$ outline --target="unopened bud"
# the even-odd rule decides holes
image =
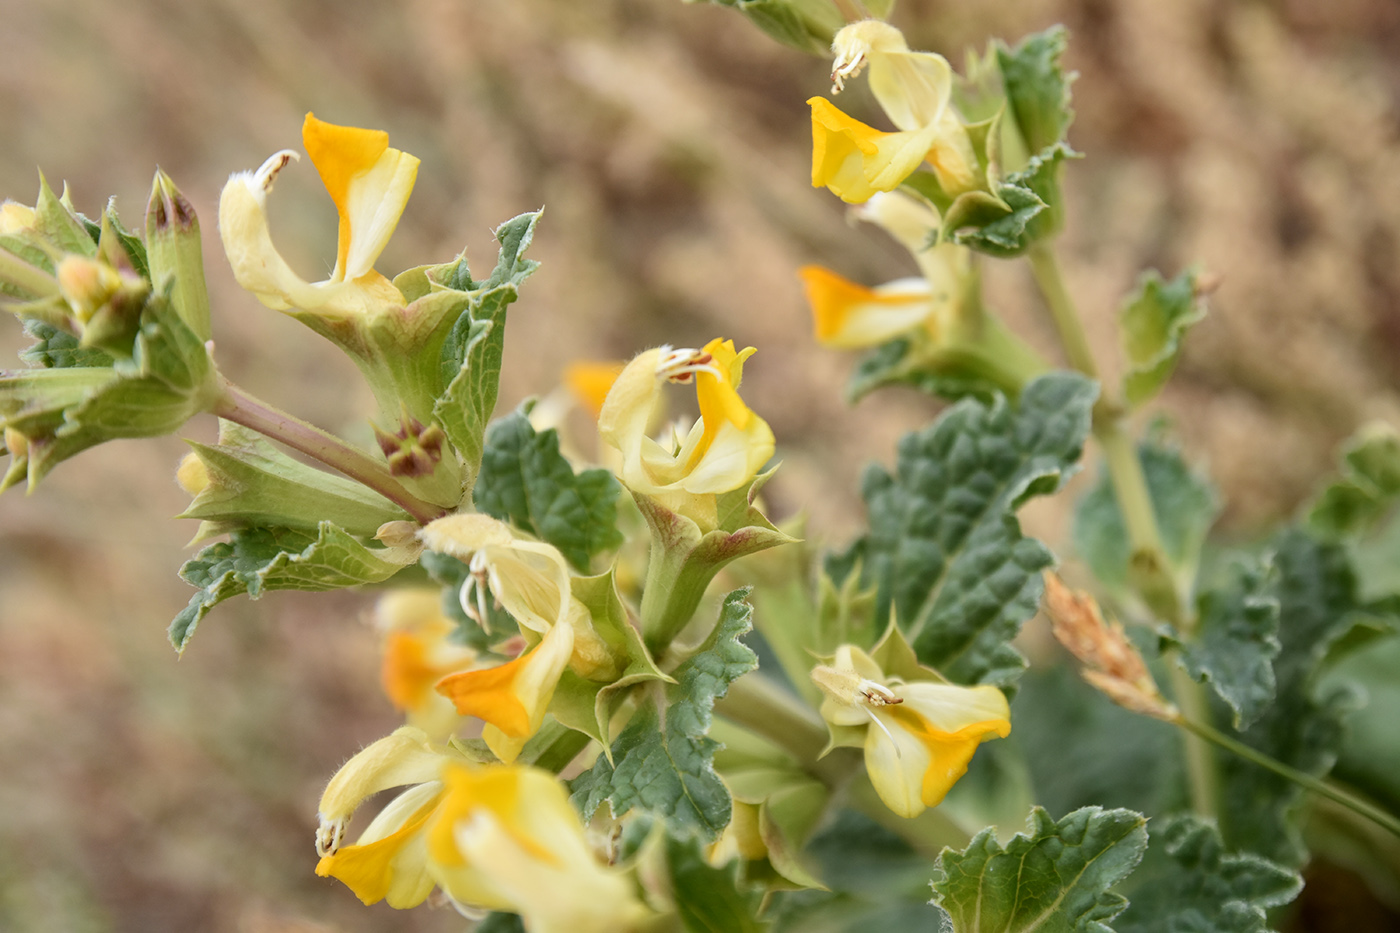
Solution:
[[[35,222],[35,212],[33,208],[11,200],[7,200],[0,204],[0,236],[13,235],[31,229]]]
[[[122,285],[121,276],[115,269],[99,261],[71,253],[57,264],[56,275],[60,290],[76,318],[85,325],[101,306],[107,303]]]
[[[1105,621],[1095,600],[1087,593],[1072,591],[1053,573],[1045,572],[1046,587],[1044,605],[1052,623],[1052,631],[1057,640],[1087,668],[1081,672],[1085,680],[1117,704],[1132,711],[1171,721],[1178,715],[1177,710],[1163,698],[1140,653],[1127,637],[1121,625]]]
[[[209,472],[205,463],[194,453],[188,453],[182,460],[177,470],[176,479],[181,488],[192,497],[197,496],[208,487],[210,480]]]
[[[157,171],[146,216],[146,247],[151,278],[157,291],[169,287],[172,304],[184,323],[202,340],[210,339],[209,304],[203,265],[199,221],[192,206],[164,171]]]

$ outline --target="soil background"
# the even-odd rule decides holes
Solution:
[[[155,165],[173,175],[203,219],[219,365],[253,392],[324,426],[364,436],[370,393],[330,346],[236,288],[215,235],[218,193],[227,177],[299,142],[302,115],[389,130],[393,145],[423,158],[415,195],[378,267],[387,274],[465,249],[478,271],[494,262],[493,227],[524,210],[547,207],[531,256],[543,263],[509,318],[501,412],[552,388],[572,358],[624,358],[651,344],[699,345],[717,334],[760,349],[746,371],[745,397],[773,426],[784,465],[769,492],[776,513],[808,512],[814,536],[840,544],[859,527],[858,472],[869,459],[890,460],[895,437],[937,412],[933,400],[894,391],[847,408],[841,392],[852,358],[816,346],[794,270],[814,261],[871,284],[913,273],[911,259],[877,230],[852,226],[835,197],[810,187],[807,97],[828,92],[828,62],[778,46],[729,9],[674,0],[204,0],[0,0],[0,195],[32,203],[39,168],[93,217],[112,194],[129,225],[139,226]],[[1064,21],[1073,31],[1068,63],[1079,71],[1071,142],[1088,158],[1069,167],[1065,270],[1101,357],[1115,369],[1114,313],[1144,266],[1172,274],[1193,263],[1221,277],[1209,318],[1192,333],[1177,375],[1154,410],[1223,491],[1223,534],[1245,540],[1305,503],[1348,433],[1370,418],[1400,421],[1400,5],[1391,0],[902,0],[894,16],[916,48],[938,49],[959,65],[966,50]],[[339,884],[313,876],[315,807],[323,782],[350,754],[397,724],[376,686],[377,638],[364,622],[371,594],[282,594],[220,606],[178,660],[165,641],[165,625],[191,594],[175,574],[194,523],[170,520],[188,501],[173,481],[180,440],[111,443],[60,466],[32,496],[13,490],[0,501],[0,929],[19,931],[450,931],[463,925],[451,910],[364,908]],[[334,263],[335,212],[307,161],[284,172],[271,199],[275,240],[295,269],[314,281]],[[991,304],[1049,355],[1055,344],[1023,263],[988,263]],[[1062,546],[1075,489],[1025,515],[1032,532]],[[874,121],[876,111],[859,81],[841,102]],[[0,340],[7,355],[25,343],[11,321]],[[189,424],[187,437],[212,439],[212,418]]]

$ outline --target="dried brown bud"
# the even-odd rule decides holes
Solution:
[[[1087,593],[1071,590],[1054,574],[1047,571],[1044,575],[1046,585],[1044,608],[1051,620],[1053,634],[1059,642],[1086,666],[1081,676],[1117,704],[1135,712],[1166,720],[1177,717],[1177,710],[1163,698],[1140,653],[1127,637],[1121,625],[1105,621],[1095,600]]]

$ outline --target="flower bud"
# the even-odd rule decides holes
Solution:
[[[210,339],[209,304],[202,259],[200,224],[192,206],[164,171],[157,171],[146,217],[146,247],[151,280],[157,291],[170,287],[171,302],[180,318],[202,341]]]

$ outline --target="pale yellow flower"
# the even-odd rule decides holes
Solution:
[[[407,716],[407,724],[419,727],[431,736],[444,738],[455,730],[460,720],[453,704],[433,688],[446,675],[473,668],[478,662],[477,652],[450,637],[458,626],[441,611],[441,591],[434,589],[400,589],[382,596],[375,608],[375,623],[384,636],[381,670],[381,685],[390,701]]]
[[[528,739],[539,730],[561,675],[570,665],[583,677],[599,677],[613,666],[610,650],[592,627],[589,610],[573,595],[566,561],[555,546],[518,537],[504,523],[481,514],[462,514],[443,517],[425,526],[420,535],[426,547],[467,561],[471,573],[460,592],[463,609],[484,626],[488,617],[487,601],[492,599],[517,621],[531,646],[516,659],[495,667],[452,674],[437,683],[437,691],[453,701],[459,713],[484,719],[483,739],[501,760],[512,762]]]
[[[977,159],[967,132],[951,103],[952,71],[947,61],[937,53],[911,51],[899,30],[881,21],[868,20],[848,25],[834,37],[833,92],[840,92],[846,79],[857,76],[868,65],[871,90],[898,132],[882,132],[849,117],[823,98],[810,98],[814,139],[812,181],[814,187],[827,187],[848,203],[862,203],[879,191],[892,191],[927,160],[946,193],[954,196],[977,186]]]
[[[877,193],[855,215],[884,228],[913,253],[923,277],[905,278],[872,288],[851,281],[828,269],[808,265],[799,271],[813,315],[817,341],[834,348],[858,348],[878,345],[922,326],[935,341],[947,335],[968,292],[973,271],[970,250],[954,243],[937,243],[940,215],[924,202],[899,192]]]
[[[473,765],[447,750],[431,745],[419,731],[406,727],[360,752],[334,777],[323,798],[317,874],[341,879],[366,905],[385,900],[395,909],[421,904],[436,885],[464,911],[501,910],[520,913],[529,933],[600,933],[631,930],[648,915],[626,876],[601,864],[589,849],[581,822],[559,780],[550,773],[526,766]],[[381,789],[409,785],[382,810],[353,845],[339,845],[345,821],[364,800]]]
[[[1002,691],[990,686],[965,687],[944,683],[887,679],[878,664],[861,649],[845,644],[838,649],[832,665],[816,667],[811,676],[826,696],[821,709],[824,719],[836,726],[867,726],[864,747],[866,769],[878,796],[893,812],[910,819],[930,806],[936,806],[964,773],[980,742],[1010,734],[1009,707]]]
[[[279,172],[299,155],[288,149],[274,154],[256,171],[231,176],[220,197],[219,226],[225,250],[237,281],[269,307],[279,310],[291,309],[330,319],[376,314],[406,305],[404,297],[373,265],[395,229],[416,180],[419,159],[388,146],[387,132],[326,124],[308,113],[303,126],[303,142],[340,214],[336,264],[329,278],[313,284],[304,280],[291,269],[272,244],[265,201]]]
[[[714,339],[701,350],[662,347],[643,352],[633,359],[618,377],[607,396],[599,416],[600,437],[622,454],[621,479],[632,492],[654,497],[673,510],[691,516],[714,512],[713,501],[698,503],[697,497],[709,497],[748,486],[774,453],[774,437],[767,423],[746,406],[738,393],[744,363],[755,351],[752,347],[737,353],[731,340]],[[687,431],[659,441],[647,436],[647,428],[662,397],[662,388],[667,381],[686,383],[694,380],[701,418]]]

